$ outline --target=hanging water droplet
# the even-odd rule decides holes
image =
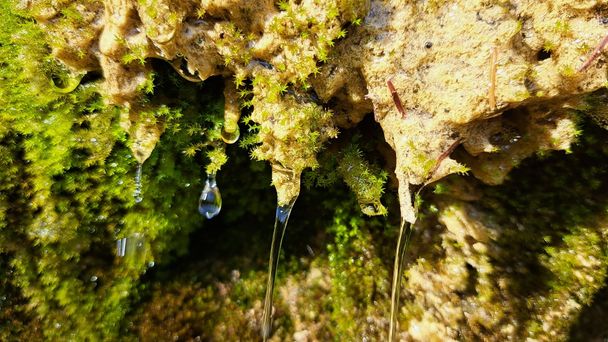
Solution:
[[[385,214],[386,210],[382,205],[381,203],[376,203],[373,202],[369,203],[360,203],[360,208],[363,214],[367,215],[368,216],[376,216]]]
[[[91,275],[90,281],[92,282],[96,282],[98,279],[98,277],[94,275],[92,277]]]
[[[237,126],[235,130],[231,132],[226,131],[223,127],[221,134],[221,137],[224,142],[228,144],[232,144],[236,142],[239,139],[240,133],[238,126]]]
[[[222,203],[221,195],[215,179],[215,174],[210,174],[207,179],[203,190],[199,199],[199,205],[198,209],[201,215],[204,215],[208,220],[214,217],[219,213],[221,209]]]
[[[138,163],[135,176],[135,189],[133,193],[133,196],[135,200],[135,203],[139,203],[143,201],[142,188],[141,177],[142,179],[142,164]]]
[[[282,206],[277,206],[275,217],[275,222],[271,245],[268,269],[268,277],[265,298],[262,325],[262,335],[264,342],[270,337],[271,331],[273,300],[273,293],[280,252],[283,239],[286,229],[289,217],[296,199],[293,199],[292,203]]]

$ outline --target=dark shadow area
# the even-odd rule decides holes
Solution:
[[[492,261],[498,273],[510,275],[510,287],[502,294],[504,303],[509,303],[511,313],[520,323],[530,320],[534,311],[529,305],[534,305],[527,301],[532,297],[548,295],[551,284],[556,282],[555,275],[542,265],[540,258],[548,255],[546,251],[550,248],[563,246],[565,236],[573,234],[576,227],[597,227],[597,218],[603,215],[608,204],[608,158],[608,151],[604,143],[608,138],[608,132],[586,121],[583,125],[584,133],[580,141],[572,147],[572,153],[554,152],[544,158],[529,158],[511,172],[507,181],[497,187],[485,186],[481,188],[485,195],[479,203],[501,229],[496,243],[503,251],[498,259]],[[520,325],[515,336],[524,337],[529,333],[524,325]]]
[[[570,334],[570,341],[577,342],[604,342],[608,340],[608,286],[606,286],[595,294],[592,304],[584,308],[580,315],[578,322],[572,327]]]

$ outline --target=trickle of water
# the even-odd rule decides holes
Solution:
[[[265,298],[262,325],[262,337],[265,342],[271,335],[272,312],[273,304],[273,294],[275,283],[276,273],[283,239],[286,229],[289,217],[296,199],[287,205],[281,206],[277,206],[275,217],[275,221],[271,245],[268,267],[268,277]]]
[[[204,188],[199,199],[199,204],[198,209],[200,214],[205,216],[208,220],[212,218],[219,214],[222,205],[222,201],[220,192],[216,182],[216,176],[217,175],[213,174],[208,175]]]
[[[133,197],[134,197],[136,203],[139,203],[143,201],[142,188],[142,164],[138,163],[135,176],[135,189],[133,193]]]
[[[127,238],[122,238],[117,240],[117,251],[116,255],[120,257],[124,257],[126,252]]]
[[[396,337],[398,321],[398,313],[400,292],[402,276],[404,264],[404,255],[410,241],[412,230],[412,224],[402,219],[397,245],[397,248],[395,257],[393,273],[390,316],[389,337],[388,341],[393,342]]]
[[[143,264],[145,260],[147,252],[146,248],[145,239],[144,235],[140,233],[135,233],[128,237],[122,238],[117,240],[117,257],[126,257],[136,265]]]

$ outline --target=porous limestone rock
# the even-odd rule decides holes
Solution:
[[[167,60],[184,77],[195,80],[221,75],[243,89],[246,78],[252,81],[252,99],[244,105],[253,105],[253,119],[269,133],[259,140],[262,150],[306,152],[283,138],[294,133],[272,123],[287,119],[282,108],[296,106],[300,112],[313,102],[320,101],[334,113],[332,121],[317,126],[321,130],[333,127],[353,127],[371,110],[384,131],[385,139],[396,152],[396,174],[401,188],[402,216],[414,220],[409,187],[465,169],[449,158],[441,163],[441,155],[454,144],[462,143],[465,151],[458,153],[477,177],[491,184],[500,183],[511,168],[524,158],[539,150],[567,148],[576,134],[571,118],[563,107],[576,106],[582,94],[589,93],[606,85],[605,63],[602,57],[583,72],[577,71],[606,32],[601,19],[605,11],[605,1],[540,1],[522,0],[500,1],[425,1],[419,2],[354,0],[348,1],[240,1],[108,0],[103,7],[95,1],[55,2],[22,2],[48,31],[54,54],[67,65],[80,72],[98,70],[103,71],[105,92],[109,102],[129,106],[136,103],[151,72],[150,58]],[[299,174],[303,168],[316,166],[310,159],[290,161],[276,159],[276,154],[266,154],[263,158]],[[299,96],[298,105],[286,95],[312,88],[319,96]],[[401,114],[387,86],[390,79],[405,111]],[[280,197],[290,197],[299,186],[294,183],[291,189],[282,186]],[[313,142],[318,150],[325,138]],[[156,134],[145,134],[156,140]]]

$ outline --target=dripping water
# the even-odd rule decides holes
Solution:
[[[117,240],[117,251],[116,255],[120,257],[124,257],[126,253],[127,238],[122,238]]]
[[[208,175],[208,176],[205,182],[204,188],[199,199],[199,204],[198,209],[200,214],[204,216],[208,219],[212,218],[219,214],[222,204],[221,194],[217,185],[215,172]]]
[[[265,341],[270,337],[271,331],[273,300],[273,293],[280,252],[283,239],[286,229],[289,217],[296,199],[293,199],[289,204],[282,206],[278,205],[276,210],[275,221],[271,245],[268,267],[268,277],[265,298],[262,325],[262,332],[263,340]]]
[[[118,239],[117,242],[117,246],[116,255],[119,257],[124,257],[128,259],[137,265],[144,263],[146,256],[147,252],[145,238],[143,234],[139,233],[135,233],[130,236]]]
[[[142,188],[142,164],[138,162],[135,177],[135,188],[133,193],[133,197],[134,197],[136,203],[139,203],[143,201]]]
[[[393,271],[393,276],[391,298],[390,318],[389,337],[389,342],[393,342],[395,338],[398,321],[398,316],[399,302],[401,283],[404,264],[404,255],[409,245],[412,231],[412,224],[404,220],[402,220],[398,239]]]

